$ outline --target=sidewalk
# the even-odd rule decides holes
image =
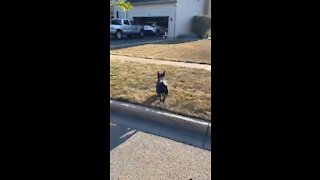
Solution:
[[[211,65],[202,64],[192,63],[179,62],[171,61],[160,60],[141,58],[134,57],[115,55],[111,55],[110,53],[110,59],[117,59],[122,60],[133,61],[141,63],[153,64],[168,65],[180,67],[185,67],[189,68],[202,69],[206,70],[211,71]]]

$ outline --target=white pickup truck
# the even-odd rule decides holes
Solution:
[[[110,35],[116,35],[114,36],[118,39],[120,39],[125,35],[129,37],[132,37],[133,35],[137,35],[140,37],[144,37],[144,26],[138,25],[135,21],[128,19],[112,19],[110,25]]]

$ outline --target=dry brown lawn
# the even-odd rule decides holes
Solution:
[[[138,46],[119,49],[111,50],[111,54],[117,55],[121,55],[135,57],[146,58],[150,59],[167,60],[171,61],[188,62],[206,64],[211,64],[211,40],[200,40],[188,42],[180,42],[183,40],[174,40],[174,42],[166,42],[155,44],[150,44]]]
[[[147,106],[169,111],[188,116],[200,118],[211,122],[211,72],[209,71],[189,68],[182,68],[164,65],[145,64],[121,60],[111,60],[110,65],[110,98],[141,104]],[[166,99],[165,103],[160,103],[156,93],[155,85],[157,80],[157,71],[162,71],[166,70],[166,77],[169,84],[169,95]]]

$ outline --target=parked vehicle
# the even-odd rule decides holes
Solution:
[[[144,27],[140,25],[138,25],[135,21],[128,19],[112,19],[110,25],[110,35],[116,35],[114,36],[118,39],[122,39],[124,34],[125,36],[131,37],[135,35],[137,35],[141,37],[144,37]]]
[[[164,34],[169,30],[165,27],[160,26],[157,22],[147,22],[145,23],[144,24],[144,29],[145,33],[149,33],[153,34],[157,36],[160,36]]]

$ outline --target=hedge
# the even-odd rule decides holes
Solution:
[[[209,31],[210,33],[211,27],[211,17],[209,16],[194,16],[192,20],[192,32],[198,36],[200,38],[205,38],[207,35]]]

